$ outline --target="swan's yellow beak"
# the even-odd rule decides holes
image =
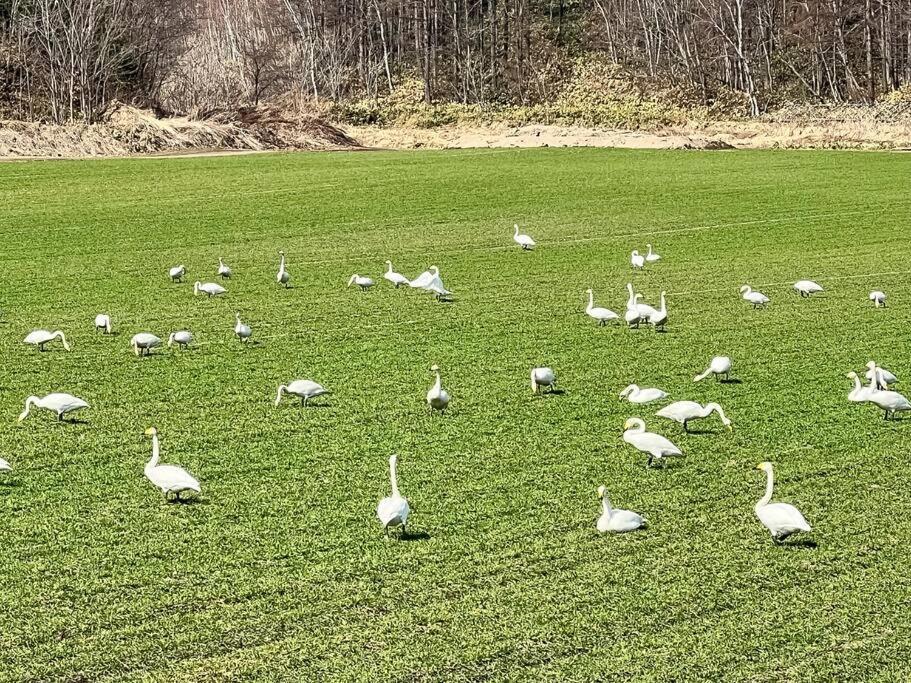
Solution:
[[[733,432],[733,427],[731,423],[730,423],[725,426],[728,428],[729,432]]]
[[[758,465],[757,463],[756,469],[763,470],[764,468],[764,463],[759,463]]]
[[[630,428],[631,422],[630,420],[626,420],[623,427],[624,431]]]
[[[157,430],[153,427],[147,428],[144,432],[146,436],[150,436],[154,434]]]

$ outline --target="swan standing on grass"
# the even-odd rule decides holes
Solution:
[[[280,404],[283,395],[290,394],[297,396],[301,399],[301,405],[306,406],[309,400],[313,398],[332,393],[321,385],[311,380],[295,380],[288,384],[279,386],[275,403],[275,407]]]
[[[543,387],[548,387],[552,393],[555,390],[556,378],[554,371],[548,367],[538,367],[531,370],[531,384],[533,393],[537,394],[540,388],[543,392]]]
[[[247,342],[252,336],[252,330],[249,325],[244,324],[241,319],[238,311],[236,314],[236,323],[234,327],[234,333],[241,342]]]
[[[632,283],[628,283],[626,285],[629,295],[626,306],[626,311],[623,318],[630,327],[638,328],[640,323],[642,322],[642,318],[637,306],[638,296],[634,291]]]
[[[389,460],[391,495],[380,500],[378,504],[376,514],[386,534],[390,527],[401,526],[403,536],[407,531],[406,527],[408,517],[410,513],[410,508],[407,500],[401,496],[398,489],[397,474],[397,455],[392,455]]]
[[[25,402],[25,407],[23,411],[18,417],[19,423],[28,416],[32,407],[45,409],[56,413],[58,421],[63,421],[64,415],[75,412],[82,409],[88,408],[89,404],[83,400],[68,393],[52,393],[43,397],[29,396]]]
[[[180,495],[184,492],[191,492],[197,494],[201,491],[199,482],[185,470],[177,465],[159,465],[160,455],[158,434],[156,428],[152,427],[145,431],[146,436],[152,436],[152,455],[144,469],[144,474],[149,481],[162,491],[166,501],[170,500],[169,495],[174,494],[177,501],[181,500]]]
[[[138,333],[131,338],[130,344],[136,356],[149,355],[152,349],[161,344],[161,339],[150,333]]]
[[[725,427],[732,432],[732,424],[723,411],[719,404],[712,402],[703,406],[696,402],[692,401],[678,401],[668,405],[656,412],[657,416],[664,417],[675,421],[681,424],[686,432],[689,433],[688,424],[692,420],[708,418],[714,411],[718,414]]]
[[[188,331],[182,330],[171,333],[168,340],[168,347],[172,346],[176,343],[183,351],[193,340],[193,335]]]
[[[106,334],[111,334],[112,329],[112,325],[110,316],[106,314],[97,314],[94,320],[94,328],[96,331],[100,330]]]
[[[875,290],[869,293],[869,300],[873,302],[876,308],[882,307],[886,307],[886,302],[887,296],[883,291]]]
[[[521,246],[523,250],[532,250],[536,245],[535,241],[527,234],[520,234],[518,225],[514,223],[514,230],[515,230],[513,238],[516,243]]]
[[[230,279],[232,276],[232,269],[223,262],[223,258],[219,257],[219,265],[217,273],[223,279]]]
[[[223,287],[215,283],[202,283],[197,280],[194,284],[194,296],[198,295],[199,292],[202,292],[211,298],[212,297],[224,294],[227,290]]]
[[[773,465],[769,462],[764,462],[757,465],[757,469],[765,471],[767,475],[766,493],[756,504],[754,508],[757,518],[771,533],[773,540],[777,543],[798,532],[810,532],[812,529],[798,509],[792,505],[785,503],[770,503],[773,491],[774,482]]]
[[[447,407],[450,401],[450,397],[447,391],[442,388],[441,383],[441,379],[440,368],[435,364],[431,367],[430,371],[436,375],[435,383],[426,394],[426,400],[431,416],[435,409],[442,414]]]
[[[630,384],[624,390],[620,392],[619,397],[624,398],[631,403],[640,404],[644,404],[663,399],[669,395],[665,392],[657,388],[640,388],[635,384]]]
[[[728,381],[732,366],[732,362],[730,358],[726,356],[715,356],[711,361],[709,367],[702,373],[694,377],[694,382],[698,382],[710,375],[714,375],[717,381],[723,375]]]
[[[654,459],[661,460],[668,455],[682,455],[681,451],[674,444],[664,437],[655,433],[645,432],[645,424],[642,419],[636,417],[627,419],[624,426],[623,440],[642,452],[649,454],[647,467],[651,466]]]
[[[181,265],[175,266],[169,269],[169,276],[172,281],[178,283],[182,282],[182,279],[187,272],[185,267],[182,263]]]
[[[656,310],[649,316],[648,321],[653,326],[656,331],[664,331],[668,318],[666,306],[666,292],[662,290],[660,297],[660,309]]]
[[[632,250],[630,258],[630,262],[634,270],[635,269],[643,269],[645,264],[645,257],[639,254],[638,250]]]
[[[852,371],[847,373],[846,377],[854,381],[854,388],[848,393],[848,400],[851,402],[868,402],[870,393],[877,390],[872,379],[870,387],[863,387],[859,377],[856,372]]]
[[[801,280],[793,284],[793,289],[797,291],[802,298],[808,298],[811,294],[824,291],[822,287],[818,283],[808,280]]]
[[[658,254],[653,252],[651,244],[646,244],[647,249],[647,253],[645,257],[645,261],[651,263],[659,261],[662,257]]]
[[[634,512],[626,510],[613,508],[609,500],[606,487],[602,485],[597,490],[602,503],[602,513],[597,522],[597,530],[602,533],[610,532],[619,533],[633,531],[644,527],[647,522],[642,516]]]
[[[606,308],[594,306],[593,291],[590,287],[586,292],[588,296],[588,304],[584,312],[590,317],[598,322],[599,326],[603,326],[609,321],[620,318],[616,313]]]
[[[408,278],[401,274],[394,271],[391,261],[388,260],[384,262],[387,266],[387,270],[383,276],[386,280],[393,284],[397,289],[403,284],[407,285],[409,282]]]
[[[869,380],[876,378],[875,384],[877,389],[887,390],[888,386],[897,382],[897,377],[889,371],[876,365],[875,361],[869,361],[866,365],[867,370],[864,376]]]
[[[884,411],[883,419],[895,419],[895,412],[902,412],[911,410],[911,402],[904,396],[896,391],[886,390],[876,390],[873,386],[873,381],[868,389],[867,396],[867,401],[876,405]]]
[[[284,251],[279,251],[280,259],[279,268],[276,277],[277,282],[287,288],[289,288],[290,274],[285,267],[285,255]]]
[[[358,286],[363,293],[375,285],[374,280],[368,277],[357,274],[353,274],[349,280],[347,287],[349,287],[353,284]]]
[[[761,306],[764,307],[768,304],[770,298],[758,291],[753,291],[749,285],[744,285],[740,288],[740,292],[744,300],[752,304],[754,309]]]
[[[411,288],[424,288],[429,285],[433,278],[439,275],[439,271],[436,265],[432,265],[429,269],[423,272],[416,278],[408,283]]]
[[[55,339],[60,339],[65,350],[70,352],[71,348],[67,341],[63,332],[58,330],[53,332],[45,330],[36,330],[29,333],[23,340],[24,343],[36,346],[40,352],[45,351],[45,345]]]

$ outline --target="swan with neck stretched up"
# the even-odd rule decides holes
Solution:
[[[658,434],[645,431],[645,424],[642,419],[635,417],[627,419],[624,425],[623,440],[638,450],[649,455],[647,467],[652,465],[653,460],[663,461],[666,456],[683,454],[678,447],[666,438]]]
[[[660,308],[652,313],[648,318],[648,322],[653,326],[656,331],[664,331],[668,318],[666,303],[666,292],[662,291],[660,295]]]
[[[228,291],[223,287],[216,283],[203,283],[197,280],[194,284],[194,296],[198,295],[201,292],[210,297],[219,296],[224,294]]]
[[[636,530],[646,526],[647,522],[640,514],[627,510],[612,508],[605,485],[601,485],[598,489],[598,495],[601,500],[602,508],[602,513],[597,522],[596,527],[600,533],[622,533]]]
[[[247,343],[252,336],[252,330],[250,326],[242,322],[238,311],[235,316],[234,335],[243,343]]]
[[[588,302],[585,313],[594,320],[598,322],[599,326],[604,326],[608,322],[619,318],[618,314],[604,307],[594,307],[593,290],[590,288],[585,291],[588,296]]]
[[[548,388],[552,394],[556,387],[556,377],[554,371],[548,367],[537,367],[531,370],[531,386],[534,394],[538,394],[539,390],[543,393],[544,387]]]
[[[63,421],[64,416],[82,409],[89,408],[89,404],[82,399],[67,393],[52,393],[42,397],[30,396],[26,399],[24,410],[18,417],[19,423],[28,416],[32,407],[48,410],[56,414],[58,421]]]
[[[800,280],[793,284],[793,289],[799,293],[802,298],[809,298],[813,293],[824,292],[823,288],[816,282],[808,280]]]
[[[646,244],[647,249],[647,253],[645,256],[645,262],[652,263],[661,260],[661,256],[657,253],[653,252],[651,244]]]
[[[22,342],[36,346],[40,352],[45,351],[45,345],[56,339],[60,339],[65,350],[70,352],[71,348],[63,332],[58,330],[53,332],[45,330],[34,330],[27,335]]]
[[[865,377],[869,380],[876,379],[875,384],[877,389],[885,390],[889,388],[889,385],[896,383],[898,381],[896,376],[886,369],[879,366],[871,359],[866,365]]]
[[[397,478],[397,455],[392,455],[389,460],[391,495],[380,500],[377,506],[376,514],[384,530],[388,534],[389,529],[401,526],[403,535],[407,532],[406,524],[411,510],[407,500],[399,493]]]
[[[290,274],[286,269],[285,252],[280,250],[279,252],[280,260],[279,268],[275,280],[286,288],[290,288]]]
[[[702,405],[694,401],[678,401],[668,405],[657,411],[655,415],[676,421],[682,425],[685,432],[689,432],[688,425],[691,421],[709,417],[713,412],[718,414],[723,424],[729,431],[733,430],[731,420],[727,418],[721,406],[714,402]]]
[[[138,333],[131,338],[130,345],[136,356],[150,355],[153,348],[158,347],[161,343],[161,339],[155,335],[150,333]]]
[[[518,224],[514,224],[514,233],[513,240],[524,250],[532,250],[536,245],[535,241],[527,234],[520,234]]]
[[[192,333],[186,330],[181,330],[179,331],[173,332],[169,335],[168,342],[168,347],[172,347],[176,343],[181,350],[185,350],[189,344],[193,342],[193,337]]]
[[[409,281],[407,277],[400,273],[394,271],[392,263],[389,259],[385,261],[387,269],[383,276],[386,280],[393,284],[397,289],[402,285],[408,285]]]
[[[230,267],[224,263],[223,258],[219,256],[219,265],[217,270],[217,274],[223,279],[230,279],[232,276],[232,271]]]
[[[726,356],[716,356],[712,358],[709,366],[705,371],[694,377],[694,382],[698,382],[704,379],[710,375],[714,375],[716,380],[720,380],[721,376],[724,375],[726,381],[729,379],[731,368],[732,370],[732,362],[730,358]]]
[[[886,307],[886,303],[887,295],[883,291],[875,290],[869,293],[869,300],[873,303],[876,308],[882,307]]]
[[[619,397],[624,398],[628,401],[635,404],[645,404],[666,398],[668,394],[662,390],[655,388],[641,388],[635,384],[630,384],[620,392]]]
[[[296,380],[287,384],[279,385],[275,405],[278,406],[285,394],[290,394],[301,398],[301,406],[307,406],[309,400],[323,395],[330,394],[330,391],[318,383],[311,380]]]
[[[634,307],[640,316],[640,320],[647,322],[651,317],[657,313],[657,310],[648,304],[639,303],[639,299],[643,298],[641,293],[635,293],[633,288],[632,283],[627,283],[627,290],[629,294],[629,298],[627,302],[627,309]]]
[[[152,438],[152,455],[144,469],[145,476],[152,484],[161,490],[166,500],[170,501],[170,496],[174,495],[176,501],[181,501],[181,493],[189,493],[198,494],[202,491],[199,482],[184,469],[176,465],[160,464],[160,449],[157,428],[151,427],[144,432]]]
[[[363,293],[375,285],[374,280],[368,277],[357,274],[353,274],[348,281],[347,287],[350,287],[355,284]]]
[[[853,380],[854,386],[848,395],[848,401],[857,403],[868,402],[870,393],[878,389],[874,386],[875,383],[871,379],[871,386],[867,387],[862,386],[860,378],[856,372],[852,371],[846,374],[846,378]]]
[[[634,270],[635,269],[643,269],[645,265],[645,256],[640,254],[638,250],[632,250],[630,257],[630,262]]]
[[[112,324],[110,316],[107,314],[99,313],[94,320],[94,328],[96,332],[100,330],[105,334],[111,334],[112,330]]]
[[[435,381],[432,387],[428,391],[426,395],[426,402],[428,406],[431,416],[434,411],[438,411],[442,414],[446,409],[450,401],[450,396],[448,392],[442,388],[440,368],[435,363],[430,370],[431,373],[435,374]]]
[[[792,535],[801,532],[810,532],[812,529],[798,509],[791,504],[783,503],[771,503],[774,484],[773,465],[769,462],[764,462],[757,465],[757,468],[766,472],[767,480],[765,495],[756,503],[754,510],[758,519],[770,532],[774,541],[779,542]]]
[[[751,304],[754,309],[758,307],[764,307],[768,304],[770,300],[767,296],[760,292],[752,290],[752,288],[748,285],[744,285],[739,289],[743,299]]]
[[[169,268],[169,277],[173,282],[180,283],[185,275],[187,271],[184,265],[182,264]]]

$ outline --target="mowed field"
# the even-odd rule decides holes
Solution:
[[[15,469],[0,482],[0,681],[465,680],[902,680],[910,676],[911,419],[885,423],[874,406],[847,403],[847,373],[874,359],[911,386],[911,244],[911,155],[817,152],[666,152],[546,149],[407,153],[348,153],[10,164],[0,167],[0,453]],[[694,434],[616,396],[630,382],[663,388],[676,400],[718,401],[735,424],[730,434],[714,416]],[[668,333],[597,325],[584,314],[583,290],[622,315],[629,281],[653,304],[668,291]],[[752,512],[766,485],[761,460],[776,464],[776,499],[797,504],[815,530],[777,547]],[[182,465],[201,480],[198,504],[167,504],[142,474],[152,446],[143,431],[159,428],[163,461]],[[387,541],[375,516],[376,502],[388,493],[388,456],[399,453],[399,486],[412,505],[411,539]],[[686,455],[655,469],[621,439],[623,422],[633,415],[674,441]],[[43,410],[16,424],[26,395],[70,391],[91,403],[78,424],[58,424]],[[455,302],[439,304],[426,292],[395,290],[380,278],[386,258],[409,277],[437,264]],[[602,482],[617,506],[643,513],[648,530],[614,537],[595,532]],[[134,332],[167,333],[192,329],[197,343],[185,353],[164,348],[141,360],[128,347]],[[305,410],[291,399],[274,407],[276,386],[296,378],[316,379],[334,392]],[[424,400],[435,362],[454,400],[444,417],[428,417]],[[193,280],[213,281],[219,255],[235,270],[224,298],[193,297]],[[39,353],[21,341],[34,327],[65,331],[75,348]],[[532,397],[527,373],[536,364],[554,367],[565,394]],[[731,355],[738,383],[692,382],[715,354]],[[628,253],[650,241],[664,259],[646,272],[631,274]],[[738,297],[745,282],[773,298],[767,310],[753,310]],[[803,301],[789,287],[801,277],[819,281],[827,292]],[[538,250],[524,254],[511,241],[514,221],[538,240]],[[253,328],[255,344],[243,347],[232,335],[235,311]],[[99,311],[112,315],[116,336],[94,335],[91,321]],[[293,289],[275,284],[279,248],[286,251]],[[344,287],[355,271],[378,279],[368,294]],[[171,284],[166,269],[181,262],[190,270],[185,284]],[[866,298],[872,288],[888,292],[889,307],[875,310]]]

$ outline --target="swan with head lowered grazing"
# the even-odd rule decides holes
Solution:
[[[770,300],[767,296],[757,291],[753,291],[749,285],[744,285],[740,288],[740,292],[744,300],[752,304],[754,309],[758,307],[765,307]]]
[[[32,407],[48,410],[57,414],[58,421],[63,421],[64,416],[82,409],[88,408],[89,404],[83,400],[68,393],[52,393],[43,397],[29,396],[25,402],[25,408],[18,418],[20,422],[28,416]]]
[[[435,374],[435,381],[432,387],[428,391],[426,395],[426,400],[431,416],[435,410],[442,414],[446,409],[450,401],[450,396],[446,390],[442,388],[440,368],[435,364],[431,367],[430,371]]]
[[[389,460],[391,495],[380,500],[377,506],[376,514],[387,535],[390,528],[401,526],[403,535],[407,532],[406,526],[410,510],[409,502],[399,493],[397,478],[397,455],[392,455]]]
[[[94,322],[94,328],[96,332],[100,330],[105,334],[111,334],[112,330],[112,324],[110,316],[104,313],[96,315]]]
[[[869,380],[875,380],[875,387],[882,390],[888,389],[888,385],[894,384],[898,381],[896,376],[892,373],[884,368],[878,366],[875,362],[871,360],[866,365],[867,370],[864,376]]]
[[[429,270],[422,273],[414,280],[409,283],[410,287],[417,288],[433,293],[439,301],[453,293],[446,289],[441,278],[438,266],[432,265]]]
[[[168,347],[172,347],[175,343],[184,351],[193,340],[193,336],[192,333],[186,330],[179,330],[181,331],[172,332],[169,336],[168,343]]]
[[[801,280],[793,284],[793,289],[799,293],[802,298],[809,298],[813,293],[824,292],[823,288],[816,282],[808,280]]]
[[[725,380],[729,379],[730,372],[732,367],[732,362],[730,358],[726,356],[716,356],[712,358],[709,366],[705,371],[694,377],[694,382],[698,382],[712,374],[718,381],[724,374]]]
[[[53,332],[45,330],[34,330],[27,335],[22,342],[36,346],[40,352],[46,351],[44,346],[55,339],[60,339],[65,350],[69,352],[71,348],[67,341],[63,332],[58,330]]]
[[[249,325],[243,323],[238,312],[235,315],[236,321],[234,328],[234,333],[241,342],[247,342],[252,336],[252,330]]]
[[[130,344],[136,356],[151,355],[151,350],[161,344],[161,339],[150,333],[139,333],[131,337]]]
[[[608,309],[601,307],[594,307],[593,289],[589,288],[586,292],[588,296],[588,304],[585,310],[587,315],[598,322],[599,326],[604,326],[608,321],[619,319],[619,315]]]
[[[358,286],[363,293],[375,285],[374,280],[368,277],[357,274],[353,274],[350,278],[347,285],[349,288],[352,284]]]
[[[282,397],[286,394],[297,396],[301,399],[301,405],[306,406],[309,400],[313,398],[332,393],[321,385],[311,380],[296,380],[284,385],[279,385],[275,403],[276,407],[280,404]]]
[[[645,261],[651,263],[659,261],[662,257],[658,254],[652,251],[652,244],[646,244],[647,249],[647,253],[645,256]]]
[[[668,405],[656,412],[657,416],[664,417],[675,421],[681,424],[686,432],[689,432],[688,425],[690,421],[707,418],[714,412],[718,414],[722,422],[728,430],[732,431],[732,423],[727,417],[719,404],[713,402],[709,403],[704,406],[694,401],[678,401]]]
[[[223,258],[219,256],[219,265],[217,270],[217,274],[223,279],[230,279],[232,276],[232,271],[230,267],[224,263]]]
[[[228,291],[223,287],[215,283],[203,283],[197,280],[194,284],[194,296],[201,292],[205,294],[209,297],[219,296],[224,294]]]
[[[531,370],[531,384],[533,392],[536,394],[545,387],[549,388],[551,393],[555,390],[556,382],[556,377],[554,371],[548,367],[538,367]]]
[[[769,461],[758,464],[756,468],[765,471],[767,475],[767,482],[765,495],[757,502],[754,508],[755,513],[760,522],[769,530],[775,542],[780,542],[789,536],[799,532],[810,532],[812,529],[798,509],[792,505],[784,503],[770,503],[774,485],[773,467]]]
[[[181,264],[170,268],[169,271],[169,277],[172,281],[177,283],[182,282],[182,279],[187,272],[185,266]]]
[[[393,284],[397,289],[402,285],[410,284],[408,278],[402,274],[394,271],[393,266],[390,260],[386,260],[385,262],[387,269],[383,276],[386,280]]]
[[[156,428],[152,427],[146,430],[145,434],[152,437],[152,455],[144,469],[145,476],[151,483],[161,490],[166,500],[169,501],[172,493],[178,503],[181,499],[181,493],[188,493],[199,494],[201,490],[199,482],[185,470],[179,466],[159,464],[160,454],[158,434]]]
[[[602,504],[602,513],[597,522],[596,527],[599,532],[604,533],[610,532],[619,533],[633,531],[644,527],[648,523],[642,516],[634,512],[612,507],[605,486],[601,485],[597,490]]]
[[[527,234],[520,234],[518,224],[514,224],[514,233],[513,240],[524,250],[532,250],[536,245],[535,241]]]
[[[645,431],[645,424],[642,419],[635,417],[627,419],[624,426],[623,440],[642,452],[650,454],[646,465],[650,467],[655,459],[661,460],[665,457],[671,455],[683,455],[678,447],[661,435]]]
[[[290,288],[290,273],[286,270],[285,255],[284,251],[279,251],[280,259],[279,268],[275,280],[286,288]]]
[[[657,388],[641,388],[635,384],[630,384],[620,392],[619,397],[624,398],[631,403],[640,404],[644,404],[663,399],[669,395],[665,392]]]
[[[630,263],[634,269],[643,269],[645,264],[645,257],[638,252],[638,250],[632,250],[630,258]]]
[[[875,290],[869,293],[869,300],[873,302],[875,307],[886,307],[886,303],[887,295],[883,291]]]

